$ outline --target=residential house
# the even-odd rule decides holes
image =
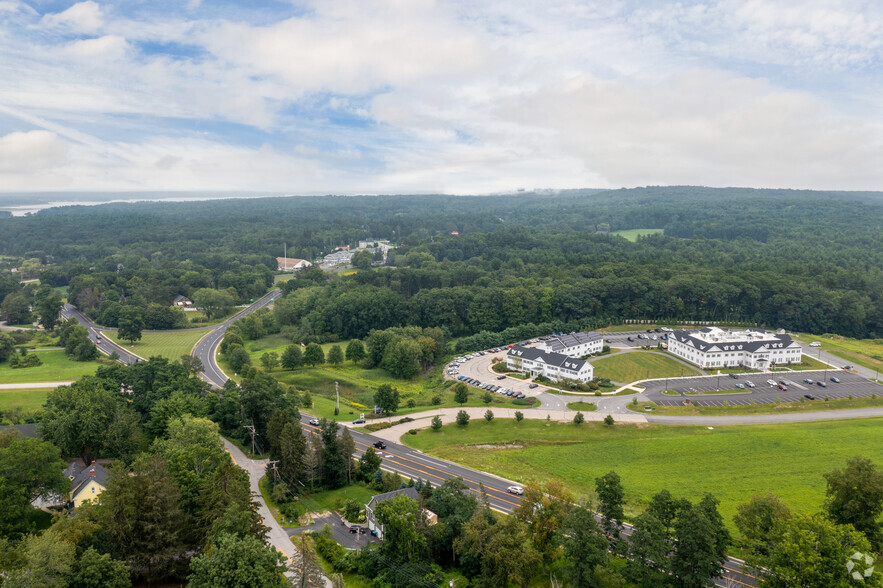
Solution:
[[[192,308],[193,304],[192,300],[180,294],[179,294],[174,297],[173,301],[173,305],[185,308]]]
[[[558,353],[572,357],[577,358],[602,352],[603,346],[603,339],[602,335],[594,331],[588,332],[581,332],[562,335],[556,335],[543,342],[539,347],[548,352]]]
[[[92,460],[91,465],[83,467],[79,462],[74,462],[64,471],[64,475],[71,481],[71,491],[69,497],[69,502],[74,509],[81,506],[84,501],[96,499],[106,488],[107,484],[107,473],[104,467]]]
[[[377,522],[375,512],[377,505],[385,501],[400,495],[404,495],[409,497],[419,503],[419,494],[416,488],[412,487],[409,487],[373,496],[371,500],[366,505],[366,520],[368,524],[368,529],[376,534],[377,538],[383,540],[383,525]],[[436,514],[426,509],[422,509],[421,513],[428,525],[436,524],[438,519]]]

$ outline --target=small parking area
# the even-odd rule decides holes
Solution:
[[[837,370],[783,372],[739,375],[737,380],[726,375],[646,382],[644,395],[657,404],[670,406],[681,405],[687,400],[696,405],[705,406],[742,405],[780,402],[793,402],[803,400],[806,393],[821,399],[825,397],[832,399],[855,397],[868,397],[874,394],[883,394],[883,387],[859,375]],[[744,385],[749,380],[756,387],[741,389],[735,394],[715,394],[717,390],[734,389],[739,382]],[[787,391],[780,390],[777,386],[769,384],[768,379],[778,383],[784,380]],[[661,394],[667,388],[679,392],[678,396]],[[835,376],[842,381],[838,384],[829,379]],[[816,385],[819,380],[825,381],[826,387]],[[810,384],[803,379],[810,379],[814,382]]]
[[[340,516],[332,513],[327,515],[314,517],[314,521],[313,525],[293,528],[286,528],[285,530],[290,537],[295,537],[307,531],[320,532],[327,523],[330,527],[333,539],[344,547],[351,549],[360,549],[370,543],[376,543],[380,541],[377,538],[371,535],[365,524],[358,525],[364,532],[355,533],[351,532],[350,527],[343,522]]]

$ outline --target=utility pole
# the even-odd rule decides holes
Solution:
[[[253,456],[255,452],[255,444],[256,430],[253,424],[251,425],[245,425],[244,428],[251,433],[251,452]]]
[[[337,380],[333,383],[335,384],[336,400],[336,412],[339,416],[339,384]]]
[[[279,480],[278,467],[277,469],[278,460],[273,460],[275,461],[269,461],[266,465],[271,466],[274,474],[274,481],[278,482]]]

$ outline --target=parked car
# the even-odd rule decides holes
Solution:
[[[357,419],[356,419],[351,423],[354,425],[366,424],[366,420],[361,418]]]
[[[735,373],[731,373],[730,372],[729,377],[733,379],[737,379],[740,377]]]
[[[840,383],[841,381],[839,378],[831,376],[830,381],[837,383]]]
[[[534,389],[538,387],[538,384],[534,383],[531,383],[529,386],[530,389]]]
[[[353,525],[349,527],[349,532],[353,534],[355,534],[359,533],[359,526],[355,525]]]
[[[516,397],[517,399],[521,399],[526,398],[526,395],[523,393],[519,393]]]
[[[813,341],[815,342],[811,342],[810,345],[812,347],[820,347],[821,345],[821,343],[817,341]]]
[[[751,381],[746,381],[745,384],[746,387],[750,388],[754,388],[756,385]]]
[[[508,492],[515,495],[523,495],[524,493],[524,488],[520,486],[515,485],[507,487],[507,492]]]
[[[823,381],[817,381],[816,384],[820,387],[826,388],[827,386],[827,384]]]
[[[502,380],[506,378],[506,376],[504,375],[500,375],[495,379],[500,380]]]
[[[319,426],[320,424],[320,422],[318,418],[312,418],[309,420],[309,424],[313,426]]]
[[[630,336],[626,339],[630,342],[633,342],[634,340],[634,338]]]
[[[816,398],[814,395],[810,394],[805,394],[804,397],[805,399],[810,400],[815,400]]]
[[[766,381],[770,386],[775,386],[776,384],[775,380],[769,379]]]
[[[376,442],[375,443],[374,441],[373,446],[378,449],[385,450],[387,446],[385,442],[381,440]]]
[[[810,385],[814,383],[812,379],[808,378],[803,379],[804,383],[810,384]]]
[[[736,386],[736,388],[740,389],[744,389],[745,387],[745,385],[741,383],[737,383]]]
[[[778,384],[778,389],[779,389],[783,391],[787,391],[789,389],[783,384]]]
[[[780,380],[779,383],[783,385],[787,385],[787,381],[783,380]]]

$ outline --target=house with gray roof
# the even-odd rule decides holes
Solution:
[[[589,362],[558,353],[545,351],[541,348],[524,347],[516,345],[508,351],[506,361],[509,369],[535,376],[541,375],[553,381],[558,381],[565,379],[587,382],[593,378],[593,367]]]
[[[577,358],[602,352],[603,346],[603,339],[602,335],[594,331],[582,332],[556,335],[543,342],[539,347],[545,351],[566,355],[570,357]]]

